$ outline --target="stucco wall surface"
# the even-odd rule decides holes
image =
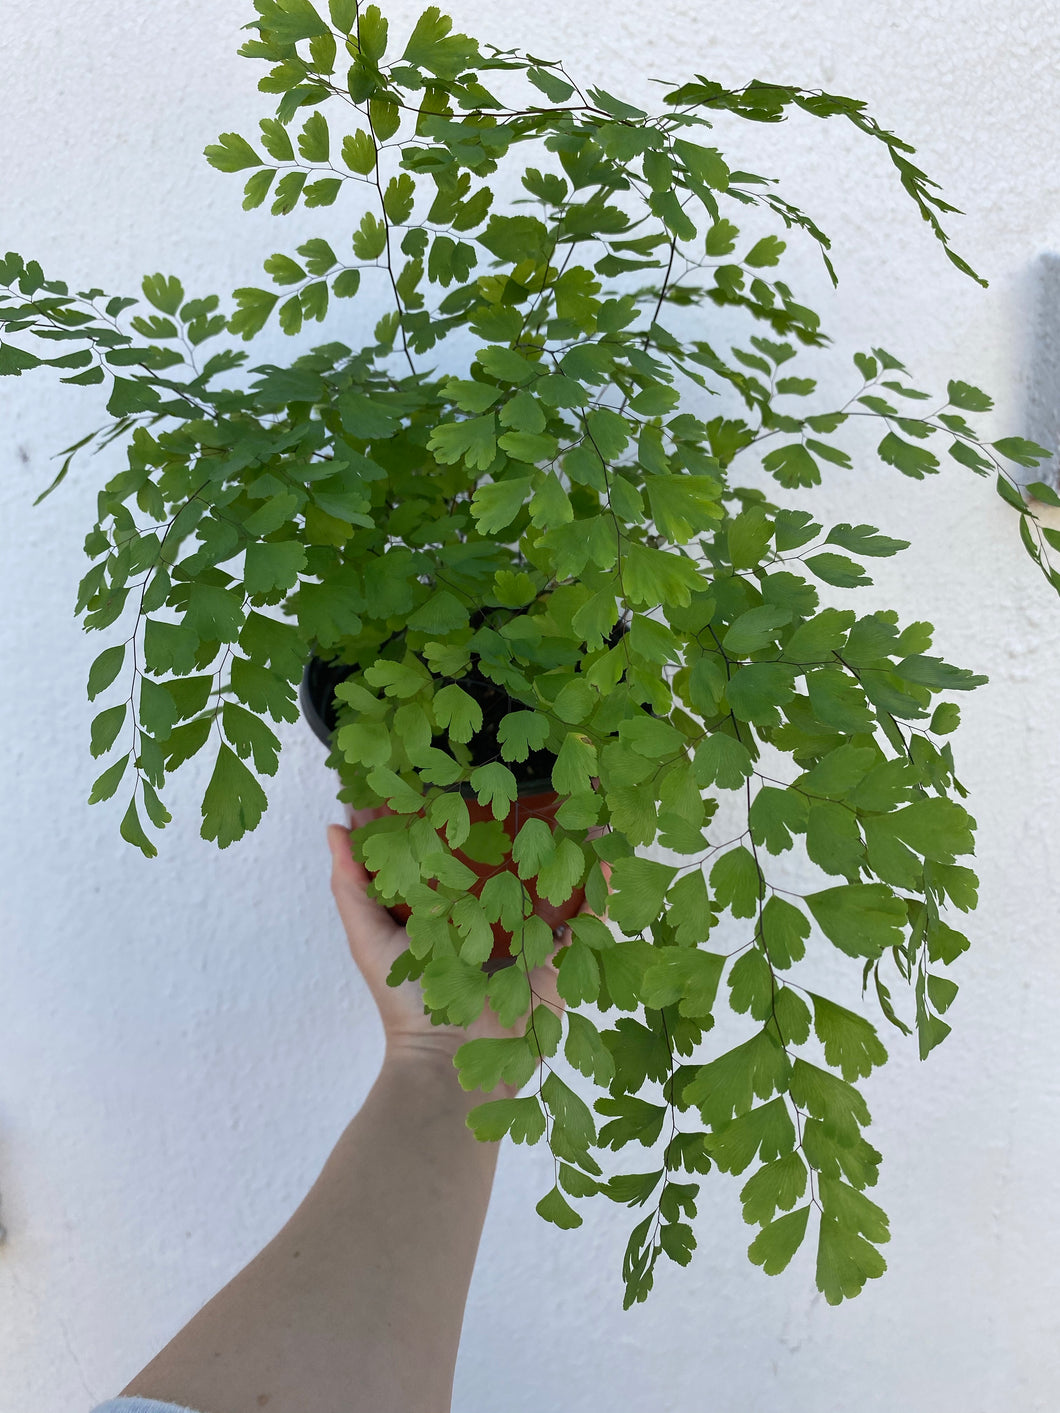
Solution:
[[[118,838],[118,805],[89,808],[87,668],[100,646],[71,615],[98,483],[116,460],[85,463],[37,510],[31,502],[55,472],[54,453],[103,420],[95,394],[29,378],[0,382],[0,859],[0,1396],[0,1413],[75,1413],[114,1393],[287,1219],[371,1083],[382,1052],[379,1025],[346,953],[327,887],[326,822],[340,817],[319,745],[302,723],[281,730],[285,750],[261,828],[223,854],[197,836],[203,762],[176,777],[167,798],[175,817],[150,863]],[[1018,544],[1016,517],[985,483],[954,464],[918,485],[867,456],[806,501],[830,521],[869,521],[914,547],[879,566],[857,603],[935,622],[940,656],[990,675],[990,685],[968,696],[954,749],[979,829],[980,897],[948,1041],[922,1066],[911,1043],[885,1028],[892,1061],[865,1086],[885,1167],[874,1196],[892,1216],[888,1275],[836,1310],[815,1293],[810,1248],[775,1280],[749,1265],[735,1181],[714,1174],[704,1182],[692,1268],[663,1263],[649,1303],[623,1314],[618,1266],[634,1213],[593,1203],[579,1232],[558,1233],[532,1212],[552,1178],[543,1150],[505,1149],[469,1303],[455,1398],[457,1413],[650,1409],[657,1413],[1054,1413],[1060,1396],[1060,997],[1056,689],[1060,664],[1060,605]],[[882,344],[934,391],[956,376],[994,393],[991,436],[1034,433],[1056,406],[1041,378],[1055,363],[1057,298],[1040,288],[1041,256],[1060,248],[1060,164],[1057,160],[1060,36],[1053,9],[1005,0],[926,0],[923,4],[693,0],[538,0],[534,6],[456,0],[457,24],[501,46],[568,58],[572,71],[636,102],[697,71],[737,85],[759,76],[852,95],[907,141],[963,217],[948,217],[954,247],[991,281],[986,292],[953,269],[898,186],[884,152],[846,126],[801,117],[771,128],[719,119],[715,138],[736,164],[783,177],[782,194],[810,211],[832,238],[841,284],[833,295],[811,242],[792,240],[787,280],[822,315],[836,347],[819,371],[827,397],[855,392],[850,353]],[[282,227],[265,213],[243,214],[239,182],[212,171],[199,154],[222,131],[252,132],[265,109],[254,66],[234,56],[251,7],[242,0],[143,5],[127,0],[3,0],[0,4],[0,248],[18,250],[73,286],[135,293],[144,272],[177,272],[197,294],[256,282],[262,256],[338,226],[306,213]],[[413,0],[386,0],[395,29],[415,19]],[[836,994],[858,1004],[858,978],[834,968]]]

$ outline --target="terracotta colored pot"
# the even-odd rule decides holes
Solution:
[[[552,789],[550,777],[555,758],[550,751],[533,751],[527,762],[519,768],[523,777],[518,784],[519,795],[506,820],[500,822],[511,840],[529,817],[541,818],[554,828],[556,814],[563,798]],[[348,675],[351,668],[325,663],[313,657],[307,665],[300,691],[302,711],[317,738],[330,748],[337,718],[333,697],[334,687]],[[583,906],[584,889],[576,889],[566,901],[556,907],[538,896],[533,880],[525,881],[536,913],[556,932]],[[494,950],[482,968],[489,973],[512,964],[511,935],[498,922],[493,924]],[[484,864],[454,850],[455,856],[477,876],[471,891],[477,898],[487,879],[501,870],[505,865]],[[494,819],[490,807],[479,805],[470,785],[460,785],[472,824]],[[350,828],[356,828],[393,811],[385,806],[355,810],[347,806]],[[483,680],[476,683],[463,679],[464,688],[477,693],[484,708],[488,708],[490,695],[496,697],[498,688]],[[482,761],[493,758],[497,745],[482,736],[472,743],[473,756],[477,744],[482,752]],[[410,916],[410,909],[402,903],[388,909],[395,920],[404,924]],[[591,830],[589,838],[600,837],[603,828]],[[507,869],[514,872],[514,866],[509,859]],[[614,632],[626,631],[624,624]]]
[[[564,798],[555,792],[535,790],[532,794],[520,794],[506,819],[500,822],[506,834],[512,840],[529,818],[540,818],[553,827],[556,813]],[[564,923],[578,912],[584,901],[584,888],[577,888],[563,904],[554,905],[538,896],[533,878],[524,882],[533,904],[533,910],[558,936]],[[511,952],[512,934],[497,921],[492,926],[494,945],[490,958],[483,964],[483,971],[490,973],[513,964],[516,959]],[[454,856],[475,873],[478,880],[469,891],[478,898],[487,879],[504,870],[515,871],[511,861],[501,865],[484,863],[473,859],[454,849]],[[350,828],[355,829],[377,818],[394,813],[387,806],[358,810],[346,806]],[[492,810],[471,799],[466,801],[472,824],[493,820]],[[405,924],[412,913],[408,905],[397,903],[387,909],[395,921]],[[603,830],[592,830],[591,837],[599,837]]]

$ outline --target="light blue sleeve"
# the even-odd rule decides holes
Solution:
[[[120,1397],[98,1406],[92,1413],[197,1413],[197,1411],[178,1405],[136,1397]]]

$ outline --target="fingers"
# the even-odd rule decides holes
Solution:
[[[351,830],[341,825],[333,823],[327,826],[327,837],[333,856],[340,845],[348,845]]]
[[[385,906],[367,893],[372,878],[362,863],[353,857],[350,848],[351,830],[333,823],[328,826],[327,837],[332,856],[331,888],[338,912],[346,931],[352,955],[363,973],[381,946],[390,944],[404,932],[402,925],[395,921]]]
[[[333,882],[340,880],[345,882],[360,881],[358,870],[367,877],[365,870],[352,855],[350,848],[351,830],[337,824],[329,824],[327,831],[328,843],[331,851],[333,864]]]
[[[354,908],[358,916],[377,918],[381,913],[389,917],[381,904],[368,895],[370,876],[362,863],[353,856],[350,846],[352,832],[350,828],[334,823],[327,826],[327,838],[332,857],[331,887],[337,899],[341,897],[344,908]],[[571,940],[571,923],[569,918],[553,928],[556,952]],[[596,915],[588,901],[584,899],[575,916]],[[601,861],[600,866],[610,893],[611,866],[607,861]]]
[[[363,864],[353,857],[350,848],[351,830],[336,824],[330,824],[327,829],[327,835],[333,863],[331,882],[333,892],[342,894],[343,898],[368,910],[376,910],[380,906],[368,896],[367,891],[370,878]]]

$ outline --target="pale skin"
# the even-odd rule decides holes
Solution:
[[[362,1107],[346,1128],[305,1199],[275,1237],[200,1311],[125,1388],[121,1395],[157,1399],[209,1413],[412,1413],[448,1413],[466,1299],[493,1183],[499,1144],[478,1141],[464,1123],[470,1109],[488,1099],[515,1095],[515,1089],[502,1084],[492,1095],[462,1090],[452,1059],[468,1038],[522,1034],[526,1020],[505,1031],[489,1007],[469,1029],[430,1025],[418,980],[386,987],[391,963],[407,946],[407,934],[367,892],[369,877],[350,852],[350,830],[331,824],[332,891],[353,957],[379,1009],[385,1037],[383,1068]],[[552,963],[529,973],[534,1001],[562,1010]]]

